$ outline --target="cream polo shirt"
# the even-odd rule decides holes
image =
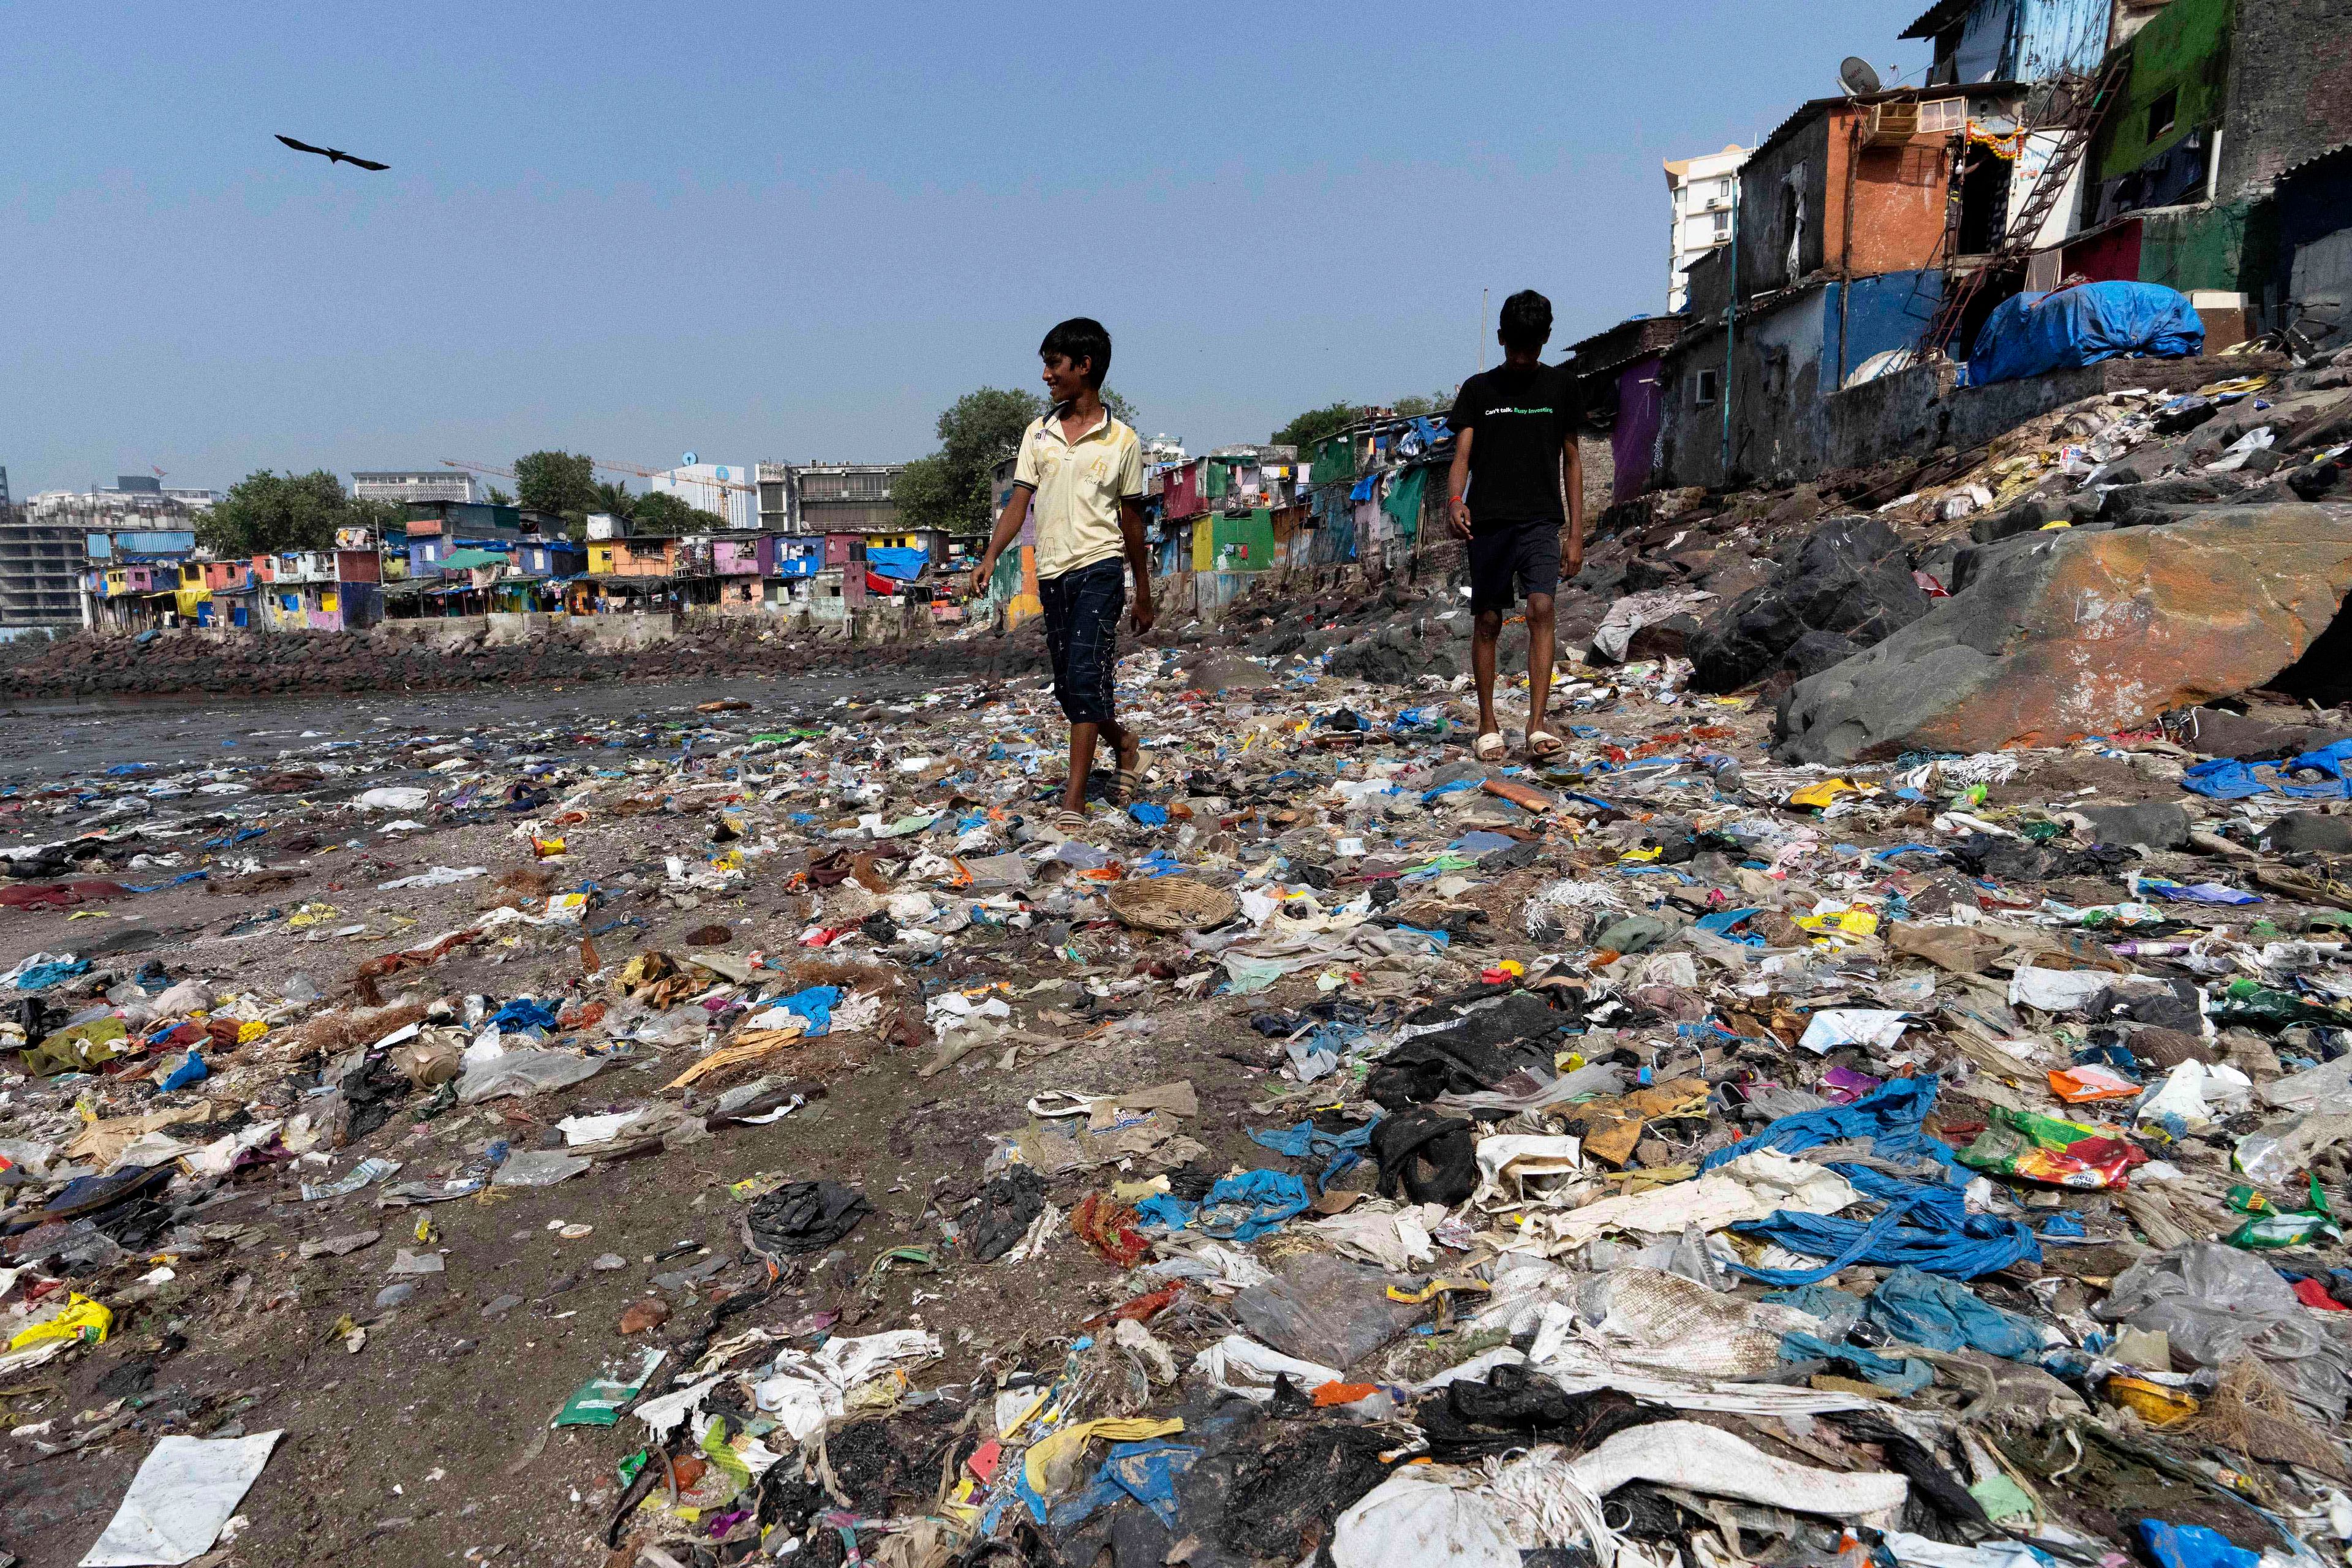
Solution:
[[[1120,501],[1141,499],[1144,493],[1141,444],[1135,431],[1104,411],[1101,422],[1072,442],[1066,440],[1060,421],[1051,410],[1027,426],[1017,456],[1013,484],[1031,489],[1038,577],[1055,577],[1123,553],[1123,537],[1119,524]]]

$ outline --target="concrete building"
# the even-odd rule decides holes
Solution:
[[[488,487],[473,474],[444,468],[421,470],[352,471],[352,492],[355,499],[401,503],[446,501],[473,504],[489,502]]]
[[[1687,276],[1691,264],[1731,241],[1737,174],[1749,153],[1734,143],[1717,153],[1664,163],[1671,208],[1669,313],[1681,312],[1688,302]]]
[[[1818,474],[1828,442],[1827,399],[1873,357],[1916,345],[1939,306],[1947,269],[1978,262],[2006,230],[2011,204],[2008,163],[1975,151],[1977,138],[2013,136],[2023,129],[2024,87],[2004,83],[1818,100],[1802,106],[1753,151],[1739,170],[1739,243],[1694,262],[1685,334],[1660,357],[1653,484],[1784,482]],[[1727,331],[1726,307],[1737,301],[1738,320]]]
[[[815,463],[803,465],[762,465],[762,472],[781,468],[790,531],[814,534],[849,533],[890,534],[899,531],[899,507],[893,492],[904,464]]]
[[[2128,70],[2119,100],[2090,145],[2073,233],[2035,258],[2029,287],[2048,287],[2063,276],[2160,283],[2188,293],[2207,322],[2209,350],[2278,323],[2294,289],[2291,268],[2282,273],[2282,213],[2274,194],[2281,176],[2352,142],[2352,0],[2310,0],[2292,5],[2261,0],[2174,0],[2139,21],[2127,40]]]
[[[12,508],[0,508],[0,626],[66,626],[83,623],[83,594],[91,535],[163,531],[183,533],[218,496],[210,490],[163,489],[154,478],[126,475],[113,488],[94,488],[87,492],[47,491]]]
[[[82,574],[86,551],[84,529],[69,521],[35,519],[29,507],[0,506],[0,628],[77,626],[81,621]]]
[[[697,461],[647,478],[647,486],[651,491],[669,494],[693,507],[720,516],[730,529],[751,530],[760,526],[759,497],[752,469],[740,465],[709,464]]]

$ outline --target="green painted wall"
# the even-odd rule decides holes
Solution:
[[[2132,68],[2121,104],[2110,114],[2099,136],[2093,176],[2101,183],[2123,176],[2165,151],[2200,126],[2220,124],[2223,116],[2230,47],[2238,0],[2174,0],[2131,40]],[[2178,109],[2170,130],[2152,139],[2147,135],[2148,109],[2169,89],[2179,92]]]
[[[1275,542],[1270,510],[1259,509],[1239,517],[1214,516],[1208,566],[1200,566],[1198,550],[1195,554],[1196,569],[1223,571],[1263,571],[1274,564]]]
[[[2216,289],[2259,295],[2277,255],[2275,204],[2266,197],[2263,201],[2150,211],[2143,226],[2139,280],[2165,285],[2180,290]]]

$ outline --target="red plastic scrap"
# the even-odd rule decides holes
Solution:
[[[1180,1284],[1132,1299],[1085,1322],[1082,1326],[1090,1330],[1098,1329],[1114,1322],[1127,1321],[1147,1322],[1171,1305],[1183,1292]]]
[[[82,900],[68,885],[26,885],[0,888],[0,907],[13,907],[29,910],[47,908],[67,908]]]
[[[1150,1253],[1150,1244],[1134,1227],[1139,1215],[1135,1210],[1102,1194],[1090,1193],[1081,1199],[1071,1217],[1072,1231],[1107,1259],[1123,1268],[1132,1268]]]

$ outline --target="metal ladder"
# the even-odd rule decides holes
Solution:
[[[2025,258],[2115,102],[2119,99],[2130,73],[2132,56],[2127,48],[2112,53],[2087,91],[2075,98],[2059,128],[2063,133],[2027,198],[1993,252],[1979,266],[1963,274],[1956,273],[1958,209],[1956,188],[1948,216],[1945,263],[1947,283],[1936,313],[1921,341],[1921,353],[1948,352],[1972,301],[1991,277]],[[1956,187],[1960,168],[1955,163]]]

